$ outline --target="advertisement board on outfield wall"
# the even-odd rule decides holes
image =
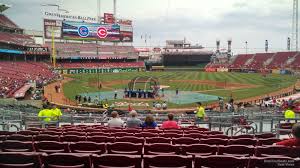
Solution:
[[[103,73],[113,73],[130,72],[136,72],[140,70],[137,68],[109,68],[99,69],[95,68],[91,69],[79,68],[76,69],[62,69],[61,72],[63,74],[81,74],[85,73],[86,74]]]
[[[53,35],[55,39],[61,39],[62,37],[62,21],[58,20],[44,19],[44,37],[48,39],[52,38],[52,33],[53,31]]]

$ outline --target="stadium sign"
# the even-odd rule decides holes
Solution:
[[[89,36],[89,30],[87,26],[80,26],[78,29],[78,35],[82,37],[86,37]]]
[[[97,30],[97,34],[100,39],[102,39],[106,38],[108,33],[107,34],[107,29],[104,27],[99,27]]]
[[[93,68],[89,69],[83,68],[74,68],[72,69],[57,69],[63,74],[89,74],[106,73],[113,73],[130,72],[138,72],[139,70],[139,68]]]
[[[71,20],[91,22],[96,23],[97,21],[98,20],[94,17],[83,16],[77,15],[70,15],[62,14],[54,12],[49,12],[45,11],[44,14],[45,17],[49,18],[53,18],[61,20]]]

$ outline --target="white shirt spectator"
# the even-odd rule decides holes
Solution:
[[[112,118],[112,119],[108,121],[108,127],[123,127],[124,123],[124,121],[119,118]]]

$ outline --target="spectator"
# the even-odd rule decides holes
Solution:
[[[88,103],[91,103],[91,97],[89,95],[88,99]]]
[[[219,102],[220,112],[224,112],[224,102],[223,98],[219,97],[218,100],[219,98]]]
[[[167,104],[165,100],[162,104],[162,109],[165,110],[167,109]]]
[[[143,128],[156,128],[157,127],[157,123],[154,121],[154,117],[153,116],[149,114],[150,115],[147,115],[143,124],[142,125]]]
[[[175,116],[171,113],[169,113],[168,116],[168,120],[163,122],[162,127],[164,129],[173,129],[171,128],[177,129],[181,127],[176,123],[178,122],[174,121],[173,122],[174,117]]]
[[[205,108],[203,107],[201,102],[196,103],[198,104],[197,110],[196,113],[196,120],[197,122],[202,121],[204,121],[205,116],[206,118]]]
[[[58,127],[59,126],[59,122],[60,118],[62,115],[62,113],[60,109],[58,108],[57,107],[55,104],[52,106],[52,111],[51,109],[52,113],[52,120],[57,121],[56,127],[57,126]]]
[[[129,114],[130,118],[127,119],[127,123],[126,123],[128,128],[135,128],[140,127],[142,123],[140,119],[137,118],[137,112],[134,110],[132,110]]]
[[[155,105],[155,108],[158,110],[160,110],[162,106],[161,105],[158,101]]]
[[[276,145],[291,146],[289,147],[294,146],[295,146],[299,147],[300,145],[300,123],[296,123],[296,125],[295,123],[292,129],[292,133],[294,138],[289,139],[278,142],[273,145]]]
[[[111,115],[112,119],[108,121],[108,127],[123,127],[124,123],[124,121],[122,121],[119,117],[118,112],[114,111],[111,113]]]
[[[52,110],[49,109],[47,105],[43,105],[43,109],[38,113],[39,120],[40,119],[47,123],[51,121],[52,115]]]
[[[86,103],[87,101],[87,97],[85,95],[83,98],[83,102]]]
[[[295,112],[291,109],[293,108],[289,106],[288,108],[284,113],[284,115],[285,119],[289,120],[290,119],[294,119],[295,117]]]

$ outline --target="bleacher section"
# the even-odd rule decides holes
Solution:
[[[267,53],[245,54],[240,54],[236,56],[236,57],[230,65],[224,64],[216,64],[210,63],[206,65],[205,70],[217,71],[214,69],[218,68],[222,68],[237,69],[244,69],[259,70],[267,68],[268,69],[292,68],[296,69],[300,67],[300,56],[299,52],[279,52],[277,53]]]
[[[47,82],[52,79],[57,75],[53,73],[49,68],[50,68],[47,64],[39,62],[15,62],[1,61],[0,64],[0,70],[1,68],[0,75],[0,87],[1,85],[0,92],[0,96],[5,97],[11,97],[13,94],[15,92],[22,87],[26,83],[29,81]]]
[[[268,69],[273,69],[278,68],[285,67],[285,66],[287,63],[288,59],[293,57],[298,53],[296,52],[279,52],[277,53],[273,56],[273,57],[272,61],[267,66]]]
[[[299,149],[295,147],[273,146],[271,144],[280,141],[274,137],[275,135],[271,133],[260,134],[256,135],[242,135],[229,137],[218,131],[209,131],[204,128],[193,127],[174,130],[138,129],[109,128],[99,125],[81,125],[77,126],[65,126],[61,128],[51,127],[47,129],[34,128],[18,132],[17,133],[4,131],[0,132],[1,143],[0,164],[1,167],[32,167],[36,168],[45,167],[71,167],[89,168],[94,167],[132,167],[136,168],[163,167],[184,167],[188,168],[215,167],[243,167],[247,168],[256,167],[276,167],[278,158],[294,165],[292,167],[298,167],[300,154]]]
[[[264,63],[274,55],[274,53],[257,53],[255,54],[254,55],[253,60],[247,65],[244,67],[251,69],[260,69],[264,68]]]
[[[246,62],[253,57],[253,54],[241,54],[237,56],[233,62],[229,67],[232,68],[236,68],[241,69],[239,68],[244,68]]]
[[[18,28],[19,28],[16,24],[7,17],[5,15],[1,14],[0,15],[0,25],[3,26],[7,27],[8,28],[15,28],[13,29]]]
[[[34,40],[27,35],[22,34],[10,33],[4,32],[0,32],[0,42],[6,43],[9,44],[13,44],[23,46],[30,46],[35,44]]]

